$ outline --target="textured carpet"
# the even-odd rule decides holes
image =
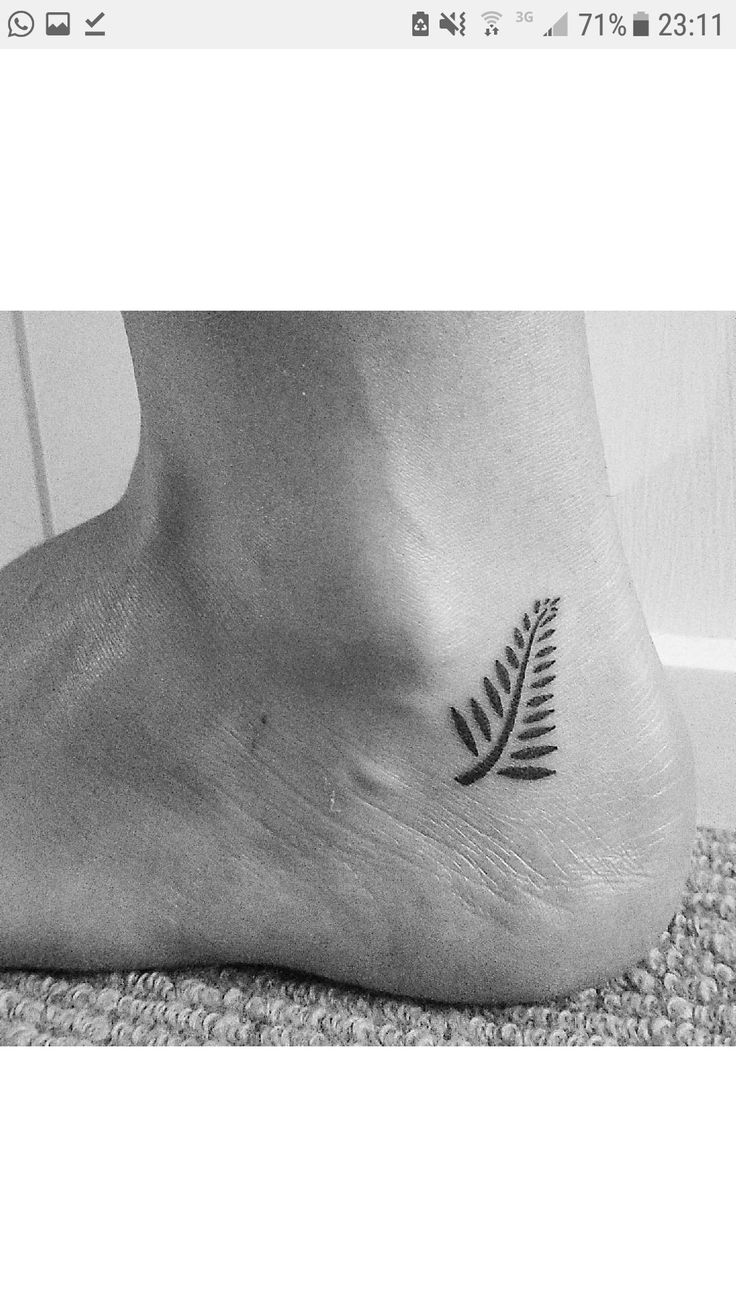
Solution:
[[[736,1045],[736,833],[701,829],[693,849],[692,870],[683,906],[644,963],[624,977],[556,1003],[502,1008],[417,1004],[262,968],[68,976],[23,972],[0,972],[0,1045],[520,1045]]]

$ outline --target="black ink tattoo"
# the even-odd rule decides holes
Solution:
[[[496,684],[486,675],[482,682],[488,704],[501,723],[495,741],[486,706],[478,699],[470,698],[470,714],[488,750],[481,756],[478,744],[466,716],[452,706],[450,713],[454,727],[462,743],[478,761],[455,777],[463,787],[475,783],[495,768],[496,774],[514,780],[538,780],[555,775],[555,769],[538,763],[558,750],[547,738],[555,731],[553,691],[528,694],[551,686],[555,679],[556,644],[552,643],[560,600],[558,596],[535,601],[531,613],[525,613],[510,642],[505,648],[505,661],[495,659]],[[534,740],[541,743],[529,744],[521,743]],[[527,673],[534,678],[527,683]]]

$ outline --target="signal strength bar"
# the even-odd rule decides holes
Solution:
[[[545,37],[566,37],[568,34],[568,12],[565,12],[544,34]]]

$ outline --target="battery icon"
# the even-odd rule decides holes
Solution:
[[[633,21],[633,37],[644,37],[649,36],[649,14],[643,11],[639,11],[634,14]]]

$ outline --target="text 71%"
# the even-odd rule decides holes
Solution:
[[[591,13],[580,13],[579,17],[584,20],[582,35],[585,36],[591,23],[597,27],[598,34],[602,36],[604,33],[606,22],[606,15],[602,13],[595,14]],[[612,12],[608,16],[608,22],[612,29],[612,34],[619,36],[625,36],[628,31],[621,15]]]

